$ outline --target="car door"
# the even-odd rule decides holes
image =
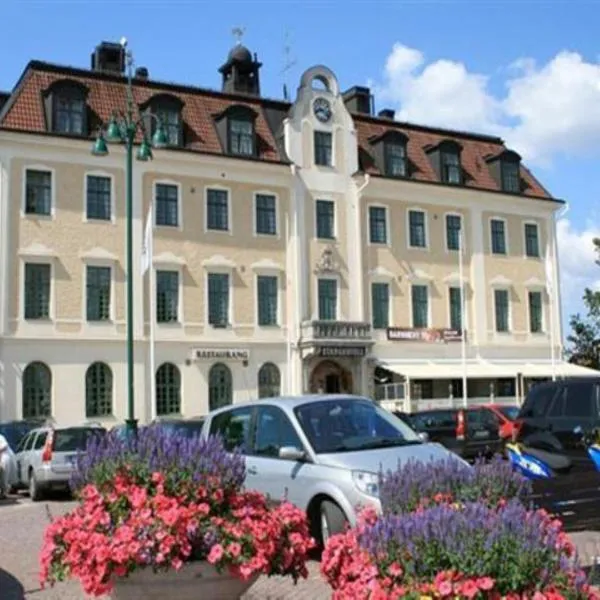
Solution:
[[[271,405],[263,405],[257,409],[250,454],[247,458],[247,487],[254,489],[266,494],[274,501],[288,500],[299,507],[306,508],[311,497],[312,481],[319,478],[318,467],[309,462],[279,458],[279,450],[283,447],[291,447],[306,451],[300,438],[291,421],[282,409]]]
[[[482,454],[487,454],[497,448],[499,440],[499,420],[491,410],[483,408],[471,408],[466,410],[465,445],[465,454],[471,457],[476,457]]]
[[[27,485],[28,481],[29,464],[30,456],[37,433],[36,429],[25,436],[19,445],[19,450],[16,456],[18,481],[22,485]]]
[[[212,417],[209,427],[209,434],[221,436],[226,449],[232,451],[237,448],[241,449],[242,453],[247,454],[249,446],[250,432],[255,408],[251,406],[245,406],[243,407],[235,408],[219,413]]]

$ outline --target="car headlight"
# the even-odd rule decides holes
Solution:
[[[355,486],[363,493],[370,496],[377,497],[379,496],[379,476],[375,473],[364,471],[353,471],[352,475]]]

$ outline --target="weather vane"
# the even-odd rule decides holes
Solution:
[[[236,45],[241,45],[242,41],[242,38],[245,32],[245,28],[241,27],[235,27],[231,30],[233,35],[236,40]]]
[[[288,73],[297,62],[295,58],[293,60],[291,57],[291,46],[289,40],[289,30],[286,30],[285,35],[283,53],[284,51],[284,63],[281,72],[284,81],[283,86],[284,99],[289,101],[289,96],[287,82],[287,77]]]

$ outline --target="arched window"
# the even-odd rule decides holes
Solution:
[[[41,362],[32,362],[24,369],[22,383],[23,387],[22,392],[22,405],[23,418],[27,419],[51,416],[51,387],[52,379],[51,372],[48,366]]]
[[[179,368],[171,363],[165,363],[159,367],[156,373],[156,413],[158,416],[172,414],[177,414],[181,413],[181,378]]]
[[[263,398],[279,396],[281,392],[281,376],[278,367],[272,363],[264,363],[261,367],[258,373],[258,392],[259,398]]]
[[[231,404],[233,399],[232,384],[232,375],[230,370],[225,364],[217,363],[211,367],[209,374],[209,408],[211,411],[224,406]]]
[[[86,417],[100,417],[112,415],[113,377],[110,367],[104,363],[100,362],[95,362],[88,367],[85,380],[86,388]]]

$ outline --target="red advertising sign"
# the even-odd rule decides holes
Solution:
[[[393,341],[413,341],[429,343],[444,343],[462,341],[462,335],[466,335],[466,331],[454,329],[419,329],[409,328],[391,327],[387,329],[387,339]]]

